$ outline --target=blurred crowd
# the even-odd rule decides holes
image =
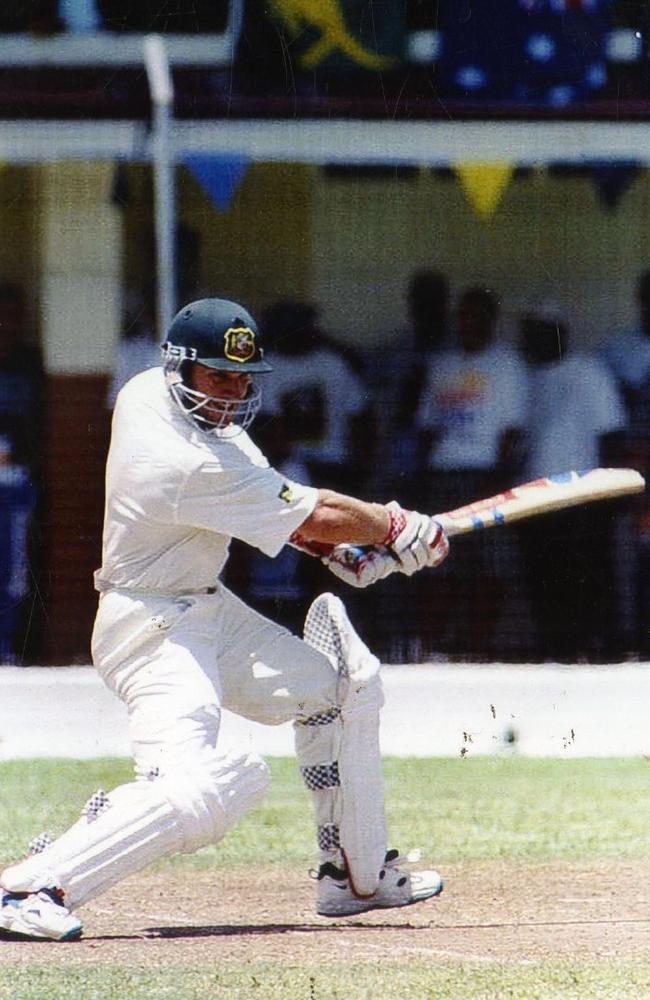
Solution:
[[[559,301],[533,302],[518,316],[515,337],[504,338],[499,292],[477,285],[460,289],[453,301],[445,274],[425,268],[413,274],[405,294],[405,327],[391,332],[385,347],[365,351],[331,337],[322,329],[316,304],[284,300],[267,309],[261,321],[275,371],[265,379],[263,412],[253,433],[274,463],[289,477],[379,500],[391,497],[426,512],[446,511],[533,478],[600,466],[631,466],[650,476],[650,270],[638,280],[639,328],[618,333],[590,352],[574,348],[567,313]],[[526,658],[543,661],[600,662],[650,654],[650,509],[643,499],[602,503],[457,540],[455,555],[438,572],[410,579],[392,578],[370,591],[346,595],[384,655],[393,660],[456,656],[467,659]],[[314,591],[333,584],[321,567],[287,552],[286,562],[278,565],[235,548],[231,581],[254,604],[296,628]]]
[[[264,410],[254,426],[254,437],[286,477],[378,500],[391,499],[435,514],[535,477],[603,465],[632,466],[650,477],[650,270],[638,276],[638,324],[588,351],[577,349],[565,306],[561,301],[534,301],[505,324],[499,289],[473,285],[452,291],[446,274],[425,267],[412,275],[405,290],[403,328],[376,332],[382,348],[366,349],[341,330],[341,340],[327,333],[316,302],[282,300],[272,304],[261,318],[275,373],[264,382]],[[375,8],[371,19],[356,17],[360,5],[342,0],[310,5],[273,0],[264,5],[246,2],[234,73],[211,73],[208,89],[226,87],[228,110],[234,93],[273,96],[305,96],[359,95],[396,93],[410,116],[422,97],[563,104],[601,98],[633,98],[650,93],[646,38],[650,33],[649,5],[642,0],[451,0],[390,2]],[[440,572],[390,579],[368,592],[346,594],[368,637],[384,658],[392,661],[442,657],[593,661],[650,656],[650,501],[644,496],[631,502],[606,503],[459,540]],[[0,286],[0,552],[0,663],[20,662],[42,551],[38,514],[47,502],[42,466],[47,403],[38,337],[23,288],[6,282]],[[118,32],[221,33],[230,15],[227,0],[195,0],[187,5],[150,0],[20,0],[0,7],[0,33],[46,36],[68,33]],[[234,543],[229,582],[253,605],[298,630],[313,593],[337,583],[319,564],[288,549],[273,561]],[[151,291],[127,296],[123,329],[105,402],[109,410],[129,376],[160,361]],[[102,97],[118,91],[118,84],[103,82]]]
[[[650,269],[637,277],[637,327],[616,332],[589,351],[575,348],[566,309],[557,301],[532,302],[505,323],[498,290],[476,284],[452,292],[445,273],[424,268],[412,274],[405,289],[403,327],[383,332],[372,350],[345,336],[333,337],[323,328],[317,303],[285,299],[272,303],[259,318],[274,371],[263,379],[263,407],[251,433],[268,457],[288,478],[379,501],[390,499],[430,513],[444,512],[534,478],[602,466],[633,466],[650,479]],[[368,590],[344,594],[380,654],[389,662],[442,658],[598,662],[650,656],[650,501],[643,495],[632,500],[604,502],[457,539],[450,559],[435,573],[393,577]],[[42,360],[21,287],[0,283],[0,500],[4,530],[0,539],[0,661],[18,663],[39,551],[35,514],[46,501],[42,473],[43,431],[47,416]],[[254,606],[294,629],[300,629],[307,605],[318,590],[340,587],[323,566],[288,547],[275,561],[234,542],[228,583]],[[130,293],[105,403],[109,411],[122,384],[139,371],[161,363],[152,296]]]

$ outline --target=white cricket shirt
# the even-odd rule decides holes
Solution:
[[[466,353],[459,350],[449,350],[434,356],[429,363],[427,378],[421,397],[416,423],[421,427],[437,429],[440,439],[430,459],[430,467],[436,469],[489,469],[494,467],[498,459],[501,435],[507,428],[524,426],[526,414],[527,372],[516,352],[506,345],[494,344],[480,352]]]
[[[626,415],[613,378],[597,358],[577,353],[566,356],[561,360],[534,366],[531,370],[527,428],[528,460],[526,474],[528,478],[563,472],[570,469],[584,469],[596,467],[600,460],[599,446],[601,435],[625,429]]]
[[[162,367],[143,372],[130,380],[118,395],[113,417],[111,443],[107,463],[102,565],[95,575],[95,585],[100,592],[113,587],[179,593],[213,587],[226,561],[230,539],[236,537],[274,557],[316,506],[317,490],[291,482],[271,467],[245,431],[226,438],[203,432],[185,418],[167,390]]]
[[[637,388],[645,381],[650,373],[650,338],[641,330],[636,330],[615,335],[601,345],[599,352],[600,356],[619,382]]]

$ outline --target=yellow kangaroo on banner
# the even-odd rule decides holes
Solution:
[[[271,8],[293,34],[297,35],[303,25],[320,30],[320,37],[300,58],[301,67],[308,70],[313,69],[334,50],[339,50],[352,61],[368,69],[380,70],[389,68],[394,65],[394,59],[370,51],[360,44],[349,32],[345,23],[344,14],[339,0],[278,0],[271,0]]]

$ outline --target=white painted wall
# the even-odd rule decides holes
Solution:
[[[552,299],[565,305],[574,346],[591,347],[610,333],[636,323],[635,285],[640,270],[650,267],[650,239],[646,223],[650,201],[650,170],[640,173],[614,212],[602,206],[590,178],[557,179],[540,168],[510,183],[492,219],[478,219],[455,177],[442,178],[426,169],[409,178],[356,181],[327,178],[322,172],[315,174],[312,211],[312,287],[315,298],[323,306],[323,326],[343,337],[379,346],[406,322],[405,294],[409,277],[415,268],[432,267],[447,274],[454,294],[469,284],[486,283],[501,294],[503,302],[503,336],[513,337],[520,312],[535,299]]]
[[[389,666],[382,671],[387,696],[382,721],[381,745],[385,755],[429,757],[455,757],[512,752],[541,757],[635,756],[650,755],[650,734],[647,707],[650,702],[650,663],[594,667],[471,665]],[[126,756],[130,754],[125,709],[104,687],[92,668],[0,668],[0,759],[39,757],[78,757]],[[223,746],[239,743],[270,757],[293,754],[292,725],[266,728],[224,713]],[[511,745],[504,737],[513,730],[517,741]]]
[[[40,289],[42,339],[47,370],[53,373],[100,373],[112,370],[117,340],[121,324],[121,273],[122,231],[120,213],[112,201],[113,164],[75,164],[52,163],[40,167],[39,227],[41,262]]]

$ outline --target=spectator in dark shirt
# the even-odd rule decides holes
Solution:
[[[449,321],[449,286],[445,275],[433,269],[422,268],[412,272],[406,292],[407,322],[404,327],[392,332],[388,343],[368,353],[367,364],[367,377],[372,389],[377,416],[380,460],[377,464],[376,478],[378,491],[397,492],[405,502],[417,506],[414,490],[417,481],[419,432],[415,420],[430,359],[447,344]]]
[[[635,328],[613,334],[600,346],[600,355],[616,379],[627,408],[628,422],[624,448],[616,464],[627,465],[639,471],[650,480],[650,270],[644,270],[638,275],[637,284],[638,323]],[[618,548],[625,556],[625,573],[631,593],[632,616],[636,650],[645,658],[650,654],[650,490],[645,490],[630,507],[627,519],[627,531],[618,538]]]
[[[373,463],[374,420],[369,391],[346,356],[346,352],[320,329],[316,307],[310,304],[283,299],[267,309],[263,323],[271,356],[281,357],[281,364],[276,365],[264,387],[263,410],[268,415],[283,417],[295,459],[304,462],[312,477],[337,490],[350,489],[354,482],[358,494],[363,487]]]
[[[27,599],[32,587],[30,576],[28,548],[32,516],[37,497],[27,469],[14,461],[10,439],[0,434],[0,666],[21,664],[27,641],[26,622],[29,612]]]
[[[36,469],[40,453],[44,407],[43,370],[40,349],[30,337],[25,291],[19,286],[9,283],[0,283],[0,433],[10,439],[15,460],[20,464]]]

